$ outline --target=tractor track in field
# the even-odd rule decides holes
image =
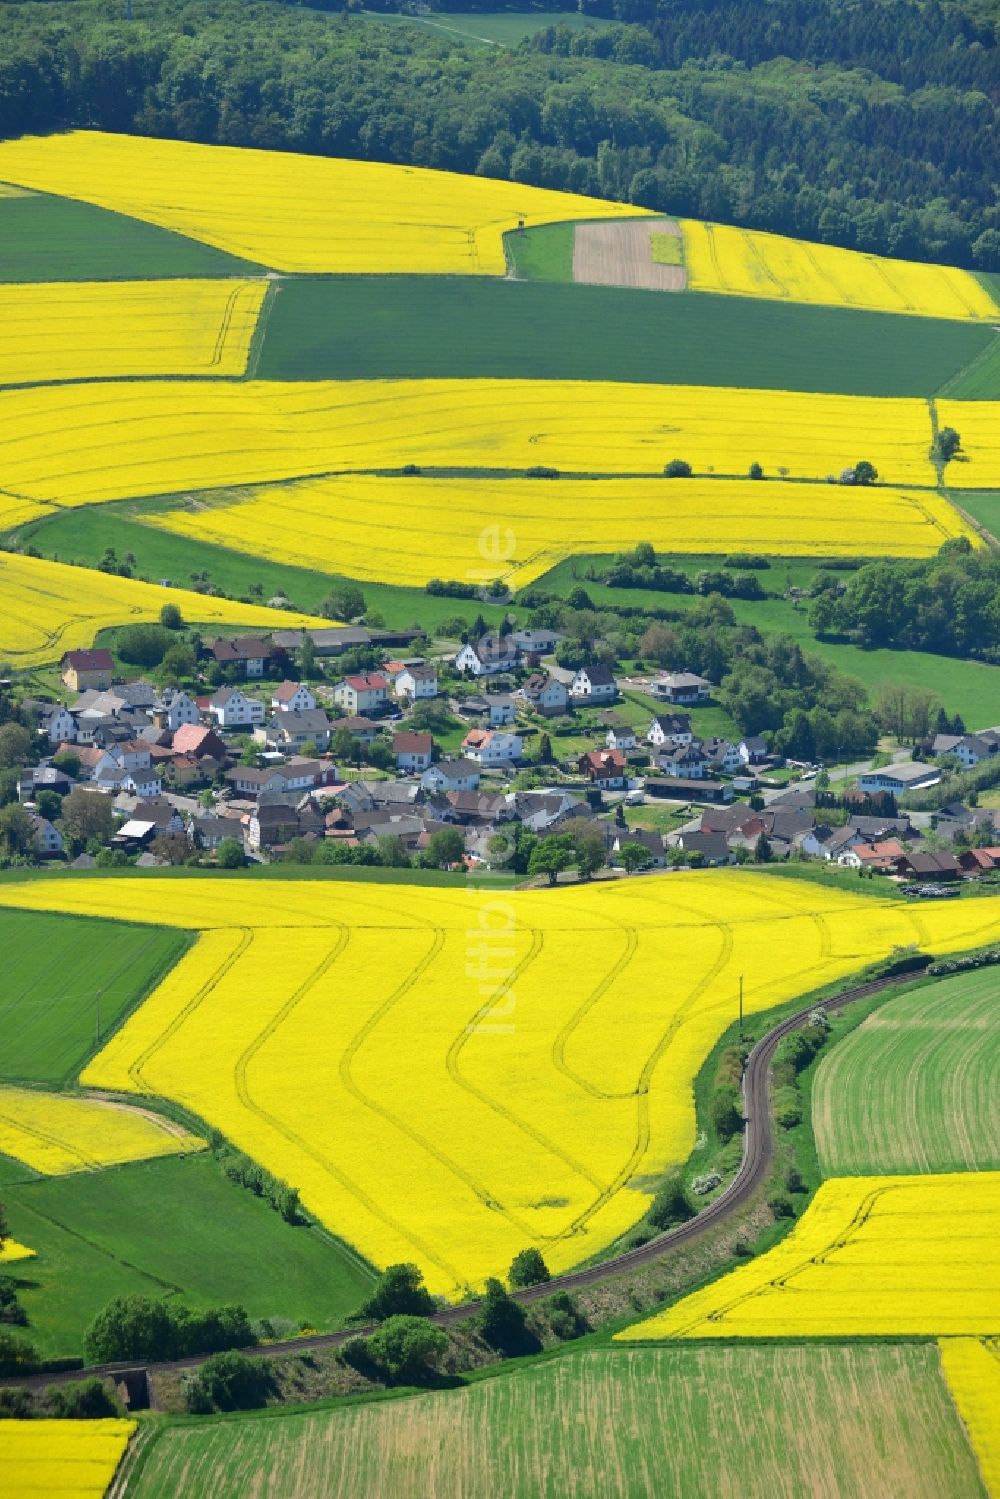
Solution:
[[[815,1011],[836,1011],[855,1001],[912,981],[919,974],[907,971],[855,985],[797,1011],[777,1023],[752,1048],[743,1077],[743,1094],[746,1123],[743,1160],[737,1175],[721,1195],[695,1217],[633,1249],[596,1264],[555,1276],[548,1283],[512,1292],[515,1299],[528,1306],[557,1292],[584,1289],[620,1276],[656,1260],[662,1253],[692,1243],[737,1214],[752,1198],[767,1178],[773,1155],[773,1122],[770,1109],[771,1067],[779,1043],[802,1026]],[[82,1377],[175,1373],[198,1367],[207,1356],[203,1354],[168,1363],[147,1365],[135,1360],[23,1377],[2,1376],[0,1385],[15,1384],[37,1389]],[[350,1338],[368,1334],[376,1328],[371,1324],[253,1347],[244,1351],[269,1358],[340,1346]],[[456,1325],[476,1314],[481,1303],[472,1300],[444,1308],[429,1319],[443,1328]]]

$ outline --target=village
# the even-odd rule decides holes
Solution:
[[[411,865],[517,874],[546,882],[676,868],[793,861],[893,880],[918,893],[942,895],[1000,868],[1000,837],[991,808],[946,795],[952,775],[1000,755],[1000,729],[931,736],[917,746],[839,770],[783,760],[762,735],[730,740],[697,732],[698,712],[712,701],[713,683],[692,672],[657,671],[637,681],[598,661],[567,670],[556,665],[557,630],[513,629],[449,646],[426,642],[417,630],[391,632],[353,625],[214,640],[207,645],[192,689],[131,676],[108,648],[69,650],[59,664],[60,700],[13,696],[15,682],[1,686],[25,728],[14,805],[1,809],[6,862],[52,862],[76,868],[274,862]],[[943,795],[933,808],[907,811],[899,802],[939,786]]]

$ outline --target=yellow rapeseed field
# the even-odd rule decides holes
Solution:
[[[616,1335],[620,1339],[741,1337],[932,1336],[1000,1333],[1000,1172],[913,1176],[845,1177],[826,1180],[790,1234],[770,1251],[658,1314]]]
[[[546,464],[567,473],[658,474],[672,458],[685,458],[699,475],[744,476],[753,460],[778,477],[825,478],[865,455],[888,485],[933,485],[930,416],[924,401],[721,388],[539,380],[427,380],[319,382],[149,381],[15,389],[0,392],[0,471],[6,491],[43,503],[74,505],[365,469],[400,468],[412,462],[426,467],[524,470]]]
[[[1000,1496],[1000,1344],[995,1340],[981,1340],[973,1338],[945,1338],[939,1344],[942,1368],[950,1391],[972,1443],[988,1493],[992,1496]]]
[[[5,1238],[0,1245],[0,1264],[5,1264],[30,1258],[35,1256],[36,1251],[10,1238]]]
[[[962,442],[961,455],[946,465],[945,482],[947,486],[965,489],[1000,488],[1000,401],[962,401],[940,400],[935,403],[940,426],[951,426],[959,432]]]
[[[23,668],[58,659],[65,649],[90,645],[99,629],[142,620],[156,620],[165,602],[176,603],[187,622],[218,626],[220,630],[272,630],[330,623],[307,616],[208,596],[181,589],[165,590],[159,586],[17,554],[0,552],[0,660]]]
[[[48,1093],[3,1085],[0,1089],[0,1153],[17,1159],[44,1175],[59,1175],[131,1161],[204,1150],[206,1144],[181,1127],[152,1114],[91,1097]]]
[[[52,507],[0,491],[0,534],[52,513]]]
[[[175,280],[160,281],[0,284],[0,385],[122,376],[168,375],[239,376],[245,371],[250,344],[267,284],[264,280]]]
[[[992,320],[1000,314],[1000,307],[972,273],[952,267],[909,262],[791,238],[782,235],[684,219],[682,229],[689,288],[693,290],[974,321]]]
[[[101,1499],[114,1476],[137,1423],[123,1419],[75,1420],[48,1419],[4,1420],[0,1426],[0,1493],[7,1499]]]
[[[309,1211],[379,1264],[416,1259],[436,1292],[455,1294],[505,1270],[516,1251],[536,1243],[553,1269],[564,1269],[611,1243],[646,1210],[650,1178],[689,1155],[696,1135],[691,1080],[736,1009],[740,973],[749,1013],[768,1008],[914,940],[942,953],[997,939],[1000,911],[994,902],[969,900],[926,910],[746,873],[708,872],[545,892],[504,894],[460,889],[317,882],[251,884],[204,877],[143,880],[141,912],[126,879],[0,886],[0,904],[114,917],[125,907],[145,921],[201,930],[197,944],[84,1071],[84,1084],[176,1099],[300,1192]]]
[[[503,181],[405,166],[78,131],[58,136],[24,138],[0,143],[0,175],[12,182],[87,201],[184,234],[282,272],[506,274],[502,235],[523,220],[526,227],[554,221],[641,216],[644,209]]]
[[[198,540],[354,578],[420,586],[435,577],[489,581],[499,575],[521,588],[570,554],[623,551],[642,537],[661,551],[703,553],[729,550],[780,555],[928,556],[955,535],[975,536],[950,504],[931,492],[877,489],[859,498],[856,490],[791,482],[764,484],[747,480],[507,480],[396,478],[350,475],[266,487],[237,502],[203,503],[146,517],[151,524]]]

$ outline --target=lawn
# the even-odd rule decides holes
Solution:
[[[520,281],[573,283],[574,227],[573,223],[554,223],[520,231],[516,230],[506,233],[504,240],[510,275]]]
[[[143,525],[140,518],[147,506],[128,501],[125,505],[84,507],[51,515],[49,525],[38,523],[20,532],[20,539],[50,558],[95,567],[110,546],[122,560],[130,550],[136,558],[136,576],[152,581],[169,578],[178,586],[189,585],[193,574],[207,573],[212,582],[232,597],[247,595],[251,586],[260,583],[264,601],[282,592],[305,612],[315,612],[340,581],[336,575],[311,571],[240,553]],[[504,610],[477,601],[427,595],[422,589],[365,583],[362,590],[368,608],[381,614],[387,628],[408,628],[417,623],[432,631],[441,620],[462,616],[471,622],[480,611],[488,623],[499,623]]]
[[[102,1040],[144,998],[191,944],[185,933],[84,918],[0,910],[0,950],[4,958],[4,980],[0,993],[0,1030],[4,1039],[0,1054],[0,1077],[8,1081],[60,1084],[74,1079],[95,1050],[99,1009]]]
[[[324,1331],[338,1327],[362,1302],[374,1277],[359,1258],[316,1227],[289,1225],[263,1201],[226,1178],[215,1158],[206,1153],[54,1178],[27,1180],[3,1186],[3,1198],[13,1236],[38,1252],[16,1270],[23,1289],[18,1293],[30,1319],[25,1333],[47,1356],[80,1354],[83,1334],[95,1314],[114,1296],[128,1294],[175,1298],[193,1308],[232,1302],[244,1305],[252,1319],[278,1319],[286,1334],[303,1323]]]
[[[996,491],[950,491],[947,497],[956,503],[981,525],[995,537],[1000,538],[1000,492]]]
[[[813,1347],[609,1349],[580,1352],[479,1382],[469,1388],[341,1409],[168,1423],[161,1427],[128,1487],[129,1499],[172,1499],[181,1491],[238,1499],[251,1492],[263,1499],[398,1499],[399,1495],[503,1495],[510,1499],[633,1499],[648,1494],[696,1496],[741,1494],[746,1499],[797,1499],[808,1494],[864,1495],[869,1499],[977,1499],[984,1494],[973,1454],[944,1384],[935,1348],[925,1346]]]
[[[998,976],[993,968],[944,979],[894,998],[877,1009],[859,1028],[822,1058],[813,1088],[813,1122],[822,1169],[828,1175],[994,1170],[1000,1167],[996,1112],[1000,1089],[1000,1016],[997,1006]]]
[[[293,380],[429,377],[569,379],[744,387],[879,396],[926,397],[981,353],[994,336],[987,328],[940,320],[768,302],[752,298],[673,296],[653,291],[472,277],[402,276],[301,277],[281,283],[271,308],[256,372],[260,379]],[[555,234],[541,253],[541,264],[565,269],[564,237]],[[517,234],[507,234],[508,252]]]
[[[41,194],[0,199],[0,281],[22,282],[138,279],[160,277],[230,276],[257,271],[261,268],[181,235],[80,201]]]
[[[953,399],[974,400],[993,400],[1000,397],[1000,337],[995,332],[992,339],[985,349],[943,387],[939,393]]]

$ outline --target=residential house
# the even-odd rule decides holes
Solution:
[[[846,867],[860,869],[869,869],[883,873],[895,872],[898,862],[906,857],[906,851],[896,838],[873,843],[859,843],[845,850],[838,858],[838,863]]]
[[[958,855],[958,863],[965,874],[978,875],[1000,868],[1000,847],[991,847],[987,848],[970,848],[963,851]]]
[[[397,770],[405,772],[419,772],[425,770],[432,764],[433,740],[431,733],[403,731],[393,735],[392,748],[396,763]]]
[[[436,698],[438,691],[438,676],[436,667],[430,664],[417,664],[403,667],[396,675],[393,682],[393,690],[397,699],[410,702]]]
[[[287,794],[311,790],[316,787],[335,783],[335,770],[333,766],[321,764],[318,760],[294,757],[286,763],[279,766],[260,769],[253,767],[236,767],[226,772],[225,778],[237,793],[258,799],[267,793]]]
[[[649,776],[643,784],[647,797],[664,798],[679,801],[714,803],[727,803],[733,800],[734,793],[732,783],[705,779],[673,777],[654,778]]]
[[[186,725],[197,725],[199,721],[199,712],[194,700],[182,689],[166,688],[150,710],[150,716],[154,725],[160,729],[174,732]]]
[[[681,746],[690,745],[694,738],[690,715],[685,713],[657,715],[651,722],[645,736],[647,742],[657,748],[666,744]]]
[[[64,772],[50,765],[43,765],[24,770],[19,775],[17,781],[17,794],[20,801],[33,800],[41,790],[50,790],[61,796],[68,794],[73,788],[72,779]]]
[[[889,837],[896,837],[908,840],[919,838],[920,834],[905,815],[880,817],[876,816],[855,814],[848,817],[847,825],[861,834],[866,842],[877,842]]]
[[[654,764],[663,774],[674,777],[685,777],[693,779],[700,779],[706,776],[707,770],[706,760],[698,740],[686,745],[668,744],[654,754]]]
[[[62,656],[60,664],[61,678],[64,684],[73,691],[81,692],[89,688],[100,690],[110,687],[115,665],[110,651],[103,649],[82,649],[68,651]]]
[[[520,691],[521,695],[528,706],[542,716],[555,716],[565,714],[568,710],[570,702],[569,690],[563,682],[552,676],[542,673],[533,673],[526,681]]]
[[[189,839],[195,847],[209,851],[215,851],[224,840],[229,839],[242,843],[244,831],[241,820],[237,818],[217,816],[213,814],[205,814],[193,819],[188,828]]]
[[[112,846],[129,853],[134,853],[149,846],[162,833],[154,822],[138,818],[130,818],[116,831],[111,840]]]
[[[577,817],[593,817],[593,811],[582,798],[567,791],[558,788],[547,790],[520,791],[509,794],[508,801],[516,817],[527,828],[540,836],[554,831],[565,822]]]
[[[307,744],[313,745],[317,751],[324,752],[328,747],[331,735],[331,726],[326,714],[321,708],[278,712],[266,726],[254,729],[254,739],[270,748],[285,752],[302,749]]]
[[[564,635],[554,630],[539,627],[517,629],[512,632],[512,638],[519,652],[526,655],[541,655],[551,653]]]
[[[902,761],[880,769],[863,772],[858,778],[858,787],[864,794],[869,795],[887,791],[897,795],[930,787],[941,782],[941,772],[938,767],[914,761]]]
[[[469,731],[462,743],[463,754],[469,759],[476,761],[484,768],[496,768],[515,764],[522,758],[523,744],[521,736],[497,730],[474,729]]]
[[[946,756],[953,756],[965,770],[997,754],[1000,749],[1000,733],[995,729],[987,729],[976,733],[968,733],[959,735],[943,734],[936,734],[929,746],[930,753],[937,757]]]
[[[77,738],[77,729],[74,717],[63,704],[34,703],[29,705],[36,711],[39,732],[47,737],[50,744],[55,745],[65,742],[72,743]]]
[[[286,680],[273,691],[271,698],[271,709],[279,713],[311,711],[316,708],[316,698],[307,685]]]
[[[730,775],[736,775],[745,767],[737,745],[713,735],[702,742],[702,747],[709,769],[713,772],[719,772]]]
[[[760,765],[767,761],[770,753],[767,741],[760,736],[746,736],[739,743],[737,748],[744,765]]]
[[[273,852],[282,848],[294,838],[304,838],[312,842],[325,837],[325,814],[311,795],[280,791],[262,795],[248,820],[245,842],[248,849],[264,852]]]
[[[735,855],[730,848],[724,833],[696,830],[681,832],[676,837],[676,843],[687,855],[700,855],[702,863],[707,866],[716,866],[733,862]]]
[[[456,670],[477,677],[513,670],[518,664],[518,647],[511,634],[504,636],[489,634],[476,641],[466,643],[456,655],[454,664]]]
[[[905,878],[929,882],[949,881],[958,878],[963,871],[955,855],[948,851],[929,851],[911,852],[896,861],[896,872]]]
[[[514,698],[508,694],[488,694],[486,698],[488,709],[488,720],[490,728],[499,728],[515,723],[516,714]]]
[[[609,749],[617,750],[623,753],[634,751],[638,748],[637,736],[634,729],[627,726],[613,726],[608,729],[606,737],[606,744]]]
[[[577,762],[577,768],[580,774],[587,776],[593,784],[603,791],[627,789],[629,782],[629,770],[625,754],[615,749],[606,748],[592,750],[580,756]]]
[[[381,710],[387,703],[389,691],[389,683],[381,673],[371,672],[347,676],[334,688],[334,700],[348,715],[364,715]]]
[[[591,663],[579,668],[573,677],[570,689],[571,698],[586,702],[609,702],[617,699],[619,691],[617,682],[611,667],[602,663]]]
[[[32,846],[37,856],[44,858],[58,857],[64,853],[64,842],[62,836],[49,820],[35,813],[28,813],[32,829]]]
[[[262,678],[276,655],[272,646],[258,637],[245,636],[228,639],[217,639],[210,649],[217,664],[226,667],[233,667],[246,678]]]
[[[228,758],[226,745],[215,729],[206,726],[199,723],[184,723],[174,732],[171,743],[171,750],[175,756],[191,756],[204,766],[206,774],[210,774],[216,768],[221,768]]]
[[[646,850],[646,859],[643,868],[664,868],[667,861],[667,855],[663,834],[651,830],[622,828],[614,831],[611,844],[609,862],[614,865],[621,865],[621,848],[626,844],[639,844]]]
[[[850,850],[865,843],[867,838],[861,831],[849,825],[841,827],[818,825],[807,832],[801,842],[802,851],[807,855],[830,862],[842,862],[842,856]]]
[[[152,823],[158,832],[168,835],[184,832],[184,821],[176,806],[164,796],[158,795],[151,798],[143,798],[119,797],[116,801],[116,809],[120,809],[122,805],[127,805],[130,818],[140,821]]]
[[[687,705],[696,705],[705,703],[709,698],[712,684],[705,678],[689,672],[664,673],[650,684],[649,691],[651,696],[674,704]]]
[[[223,730],[243,730],[252,729],[264,723],[265,713],[264,703],[245,694],[237,687],[226,687],[216,692],[209,701],[209,711]]]
[[[420,776],[420,785],[424,790],[449,792],[454,791],[470,791],[478,788],[481,774],[479,764],[470,759],[446,757],[428,767]]]

